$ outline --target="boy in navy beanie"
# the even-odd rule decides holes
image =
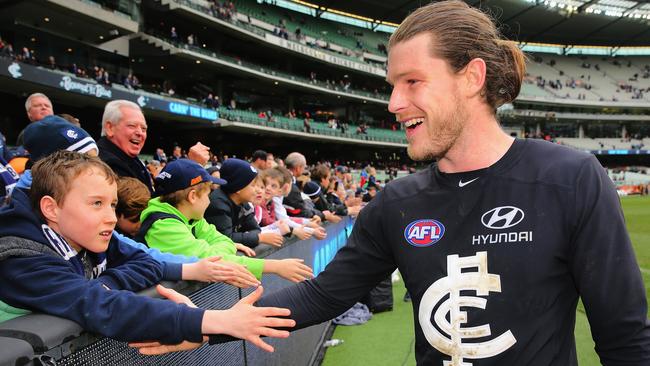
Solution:
[[[234,158],[230,158],[224,162],[220,170],[221,177],[226,180],[227,184],[221,186],[210,194],[210,204],[207,209],[205,215],[206,220],[215,226],[219,232],[229,237],[235,242],[240,243],[252,248],[261,243],[280,247],[283,242],[282,234],[271,232],[262,232],[254,216],[254,207],[251,203],[257,194],[261,194],[255,184],[257,177],[257,170],[246,161]]]

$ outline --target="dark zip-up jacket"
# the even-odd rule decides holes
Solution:
[[[252,248],[256,247],[259,243],[259,236],[261,229],[254,216],[254,208],[249,202],[239,206],[229,198],[227,194],[220,189],[216,189],[210,193],[210,204],[206,210],[204,217],[208,223],[213,224],[220,233],[229,237],[234,243],[240,243]]]
[[[117,175],[121,177],[132,177],[137,179],[147,186],[152,194],[154,193],[153,181],[148,171],[145,166],[138,157],[130,157],[104,136],[97,141],[97,145],[99,149],[99,155],[100,159],[110,166]]]

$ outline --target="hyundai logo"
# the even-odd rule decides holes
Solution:
[[[481,218],[482,224],[486,227],[492,229],[506,229],[514,226],[521,222],[524,218],[524,212],[519,208],[512,206],[501,206],[490,210],[483,214]]]

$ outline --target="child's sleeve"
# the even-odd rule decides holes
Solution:
[[[193,256],[200,258],[204,258],[223,254],[222,250],[211,243],[199,237],[195,237],[189,227],[179,220],[172,218],[168,218],[155,221],[145,235],[146,241],[150,247],[154,247],[159,249],[164,252],[170,252],[178,255]]]
[[[213,245],[218,255],[222,256],[223,260],[240,264],[246,266],[251,273],[259,279],[262,277],[264,259],[251,258],[243,256],[236,256],[237,251],[234,243],[231,239],[217,231],[214,225],[210,224],[204,219],[198,222],[194,227],[194,233],[198,239],[199,238]]]
[[[113,237],[107,252],[108,268],[99,275],[103,282],[111,289],[120,289],[132,291],[139,291],[152,286],[158,283],[162,280],[180,280],[182,276],[182,265],[178,263],[171,263],[159,262],[143,251],[123,243]]]
[[[89,280],[76,273],[69,264],[60,258],[48,255],[25,257],[13,257],[0,261],[0,299],[11,306],[45,313],[74,321],[86,330],[95,333],[121,341],[159,340],[164,343],[175,344],[185,340],[197,342],[202,340],[201,327],[204,310],[174,303],[170,301],[140,296],[130,291],[108,290],[100,279]]]
[[[156,248],[151,248],[128,237],[121,234],[116,231],[113,231],[113,236],[123,243],[144,251],[152,257],[159,262],[174,263],[179,263],[181,264],[198,262],[199,258],[192,256],[177,255],[172,253],[163,252]]]

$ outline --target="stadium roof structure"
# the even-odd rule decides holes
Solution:
[[[650,3],[646,1],[612,0],[471,0],[466,2],[485,11],[499,22],[503,35],[524,44],[535,43],[545,43],[578,46],[582,45],[610,47],[650,46]],[[296,3],[314,5],[322,11],[330,9],[338,10],[342,14],[359,16],[377,24],[381,21],[388,23],[398,24],[412,11],[429,1],[417,0],[396,0],[392,1],[378,0],[311,0],[307,2],[299,0],[292,0]]]

